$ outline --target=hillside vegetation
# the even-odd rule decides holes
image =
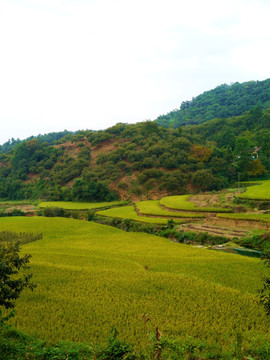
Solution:
[[[93,201],[97,202],[132,199],[156,199],[167,195],[182,194],[198,191],[206,191],[219,190],[237,181],[239,176],[241,180],[250,180],[264,177],[270,170],[270,109],[256,108],[242,115],[228,119],[214,119],[203,124],[174,129],[161,128],[154,122],[148,121],[132,125],[118,124],[104,131],[81,131],[74,135],[69,134],[51,146],[39,138],[21,142],[8,152],[0,152],[0,198],[10,200],[39,199],[58,201]]]
[[[263,81],[251,81],[240,84],[241,83],[234,83],[230,85],[223,84],[210,91],[207,91],[189,101],[184,101],[179,108],[157,118],[156,121],[159,125],[176,128],[182,125],[197,124],[216,118],[227,118],[240,115],[246,111],[249,111],[253,108],[258,106],[262,108],[266,108],[270,107],[270,79]]]

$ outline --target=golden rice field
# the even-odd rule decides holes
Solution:
[[[255,185],[249,186],[245,192],[237,196],[240,198],[244,199],[261,200],[270,200],[270,180],[263,180],[265,181],[261,181],[261,184],[257,184]]]
[[[39,203],[38,207],[40,208],[53,207],[57,207],[62,208],[68,210],[87,210],[105,208],[103,207],[117,206],[122,205],[126,203],[125,201],[102,202],[92,203],[80,202],[62,201],[53,201],[49,202],[43,202]]]
[[[256,302],[256,290],[261,287],[261,272],[266,270],[259,259],[245,257],[198,248],[172,242],[167,239],[143,233],[128,233],[118,229],[96,223],[63,218],[26,217],[0,218],[0,230],[43,233],[43,239],[23,246],[23,252],[32,254],[31,264],[34,280],[38,285],[34,292],[25,291],[17,303],[16,316],[13,321],[16,327],[32,334],[55,341],[61,340],[86,341],[95,344],[103,342],[113,326],[117,327],[121,339],[125,339],[139,347],[148,343],[148,332],[158,325],[164,335],[173,337],[188,336],[200,337],[208,342],[216,342],[226,348],[232,344],[238,331],[244,332],[244,344],[266,336],[270,341],[269,322],[263,310]],[[143,314],[148,314],[151,319],[144,329]]]
[[[195,204],[188,200],[189,199],[191,195],[177,195],[175,196],[168,196],[164,197],[160,200],[160,204],[168,208],[169,209],[182,210],[189,211],[210,212],[231,212],[231,209],[227,208],[213,207],[196,207]]]
[[[116,218],[125,219],[130,219],[136,221],[145,223],[158,224],[167,224],[168,222],[168,218],[156,218],[143,216],[139,216],[135,210],[133,205],[129,206],[127,206],[117,207],[105,210],[97,211],[97,215]],[[184,221],[182,221],[176,218],[175,223],[181,223]]]

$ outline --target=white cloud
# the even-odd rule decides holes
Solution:
[[[268,78],[270,28],[268,24],[270,9],[268,1],[229,0],[222,3],[212,0],[198,1],[162,0],[95,0],[91,1],[43,0],[0,0],[0,92],[1,106],[0,110],[1,136],[0,142],[15,135],[23,137],[42,132],[56,131],[64,129],[103,128],[113,125],[117,121],[134,122],[157,116],[179,106],[182,101],[225,82],[254,80]]]

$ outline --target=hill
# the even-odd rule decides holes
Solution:
[[[241,84],[237,82],[230,85],[223,84],[210,91],[207,91],[189,101],[182,102],[180,108],[172,111],[165,115],[160,116],[155,120],[159,125],[176,128],[182,125],[195,124],[199,124],[215,118],[227,118],[240,115],[247,111],[248,111],[257,106],[264,109],[270,106],[270,79],[263,81],[250,81]]]
[[[137,199],[158,198],[170,194],[181,194],[192,191],[205,191],[218,190],[238,180],[238,172],[242,181],[266,176],[270,168],[270,109],[255,108],[240,116],[224,119],[214,119],[199,125],[187,126],[176,129],[167,129],[149,121],[130,125],[120,123],[103,131],[80,131],[73,135],[69,134],[51,145],[39,137],[21,142],[8,152],[0,152],[0,199],[18,200],[42,198],[48,200],[110,201],[120,199]]]

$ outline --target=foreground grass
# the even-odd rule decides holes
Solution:
[[[168,210],[164,210],[160,205],[160,201],[158,200],[146,200],[148,201],[143,201],[137,202],[135,206],[136,206],[140,213],[144,215],[148,215],[178,218],[204,218],[204,215],[202,214],[187,213],[185,212],[183,213],[170,211]]]
[[[38,207],[40,208],[53,207],[57,207],[69,210],[87,210],[104,208],[113,206],[117,206],[122,205],[126,203],[125,201],[102,202],[92,203],[72,202],[56,201],[52,201],[50,202],[43,202],[39,203]]]
[[[178,195],[176,196],[172,196],[164,197],[160,200],[160,204],[166,207],[171,209],[182,210],[190,211],[207,212],[231,212],[231,209],[226,208],[214,207],[196,207],[195,204],[189,201],[188,200],[191,195]]]
[[[166,224],[168,223],[168,219],[160,218],[155,218],[143,216],[139,216],[135,210],[133,205],[131,206],[126,206],[113,208],[111,209],[98,211],[97,214],[98,215],[109,217],[124,219],[129,219],[140,222],[154,224]],[[177,219],[174,221],[179,224],[180,223],[182,223],[182,221]]]
[[[269,338],[269,322],[263,310],[255,301],[257,289],[261,287],[261,272],[264,268],[260,260],[191,247],[171,242],[166,239],[142,233],[127,233],[118,229],[94,223],[78,221],[73,219],[33,217],[0,218],[0,230],[43,233],[43,239],[23,246],[23,252],[32,254],[31,264],[34,280],[39,286],[33,292],[25,290],[16,307],[17,314],[13,323],[18,328],[42,338],[53,340],[86,341],[93,344],[102,343],[114,325],[119,331],[119,337],[140,347],[145,345],[148,341],[147,333],[158,325],[164,336],[175,338],[187,335],[202,339],[209,343],[216,343],[226,349],[232,346],[239,331],[243,333],[243,347],[256,339]],[[142,314],[148,314],[152,321],[144,323]]]
[[[246,192],[243,193],[237,196],[242,199],[262,200],[270,200],[270,180],[264,180],[266,181],[261,181],[261,184],[253,185],[248,187],[246,191]]]

